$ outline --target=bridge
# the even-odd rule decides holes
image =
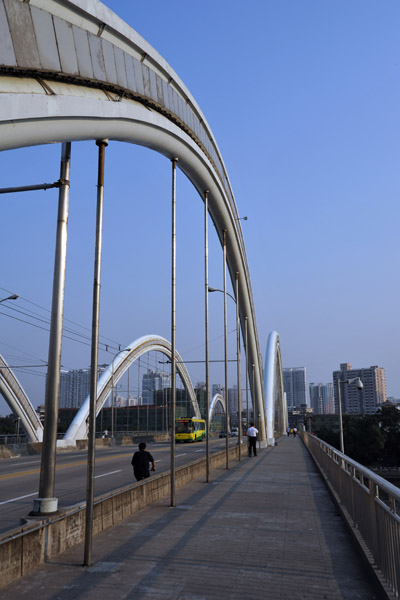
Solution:
[[[91,536],[94,519],[93,491],[95,432],[95,419],[109,395],[113,385],[140,356],[153,350],[161,351],[171,362],[171,424],[175,421],[177,372],[181,378],[190,397],[193,414],[198,415],[199,409],[188,372],[176,347],[176,231],[175,227],[176,171],[181,170],[191,182],[204,205],[204,279],[207,448],[205,463],[206,482],[210,484],[209,425],[215,406],[220,405],[227,415],[226,398],[220,394],[210,400],[208,337],[208,253],[208,218],[212,221],[220,241],[224,262],[224,312],[226,332],[226,272],[230,276],[237,313],[237,370],[239,423],[242,412],[241,360],[240,339],[245,345],[245,379],[249,382],[254,415],[258,416],[261,456],[266,457],[273,451],[280,455],[282,446],[274,447],[287,425],[279,335],[274,331],[270,335],[262,364],[250,275],[238,211],[224,162],[213,134],[200,108],[182,81],[161,56],[137,33],[99,2],[79,0],[0,0],[0,72],[2,91],[0,95],[0,150],[6,151],[16,148],[54,143],[61,144],[60,179],[49,186],[59,189],[59,201],[45,405],[45,422],[42,430],[27,396],[4,360],[0,372],[0,391],[16,415],[20,416],[27,435],[32,441],[42,442],[40,487],[33,511],[50,526],[58,507],[54,492],[58,400],[61,360],[70,184],[71,145],[80,141],[93,140],[98,146],[96,245],[94,267],[90,394],[65,436],[65,444],[88,438],[88,492],[85,510],[85,565],[92,564]],[[97,381],[105,156],[109,140],[144,146],[164,155],[171,163],[172,234],[171,239],[171,339],[167,340],[156,334],[136,340],[118,355]],[[388,594],[398,590],[399,523],[397,491],[361,470],[347,458],[324,446],[315,446],[314,440],[304,432],[303,437],[339,503],[344,504],[343,515],[353,529],[360,531],[360,546],[376,569]],[[226,462],[238,459],[237,470],[247,471],[241,481],[246,489],[252,468],[242,463],[241,427],[237,445],[233,452],[226,443]],[[168,483],[171,493],[171,506],[175,507],[175,441],[171,435],[171,466]],[[277,472],[293,473],[289,463],[293,455],[283,453]],[[139,591],[143,598],[149,584],[146,577]],[[23,192],[26,188],[0,189],[4,193]],[[188,506],[196,506],[196,498],[186,499]],[[266,472],[259,469],[257,477],[262,480]],[[264,571],[262,585],[266,584],[268,573]],[[255,576],[248,564],[246,573]],[[364,505],[370,506],[366,518]]]

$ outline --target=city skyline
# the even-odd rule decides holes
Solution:
[[[306,365],[308,381],[330,382],[334,368],[347,360],[356,365],[382,365],[386,370],[387,396],[400,397],[400,375],[397,368],[400,332],[396,301],[400,290],[396,276],[399,175],[399,51],[397,37],[400,5],[388,0],[383,8],[368,0],[360,12],[358,2],[322,4],[312,0],[265,3],[253,0],[244,11],[242,3],[218,4],[206,0],[199,6],[184,6],[178,2],[153,8],[110,0],[106,2],[165,58],[193,94],[213,130],[231,181],[241,221],[251,278],[261,353],[264,358],[269,331],[279,331],[283,365]],[[111,141],[106,152],[105,216],[102,276],[100,364],[111,363],[116,351],[141,335],[156,333],[170,339],[170,165],[167,159],[148,150]],[[1,236],[4,260],[0,285],[1,298],[16,292],[21,298],[1,308],[0,350],[9,364],[47,362],[48,337],[46,320],[50,310],[57,200],[56,190],[2,196]],[[66,329],[82,325],[80,342],[65,329],[62,362],[66,370],[89,364],[97,155],[95,142],[73,143],[65,309]],[[204,359],[203,204],[189,182],[178,172],[177,190],[178,294],[177,348],[185,361]],[[60,146],[52,146],[3,152],[0,156],[1,187],[55,181],[59,176]],[[223,310],[221,293],[210,295],[210,358],[223,360]],[[36,406],[44,401],[44,370],[36,367],[15,372]],[[220,245],[210,221],[210,286],[222,288],[222,259]],[[235,306],[228,298],[229,360],[235,359]],[[204,380],[204,364],[188,365],[193,382]],[[220,364],[212,363],[212,381],[223,381]],[[35,328],[24,323],[27,311],[36,313]],[[236,382],[235,364],[229,363],[229,387]],[[4,403],[0,403],[0,414],[11,412]]]

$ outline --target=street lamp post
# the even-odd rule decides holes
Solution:
[[[12,294],[14,295],[11,295],[5,298],[1,299],[0,298],[0,303],[2,303],[8,300],[14,300],[18,299],[19,296],[16,294]]]
[[[224,290],[216,289],[218,288],[208,287],[208,292],[219,292],[224,293],[224,297],[228,296],[236,303],[236,321],[237,355],[237,361],[238,365],[237,372],[238,406],[239,418],[239,431],[238,435],[239,451],[239,461],[241,457],[241,451],[240,447],[241,441],[241,394],[240,371],[240,326],[238,302],[238,272],[236,275],[236,285],[237,301],[230,293],[226,292],[226,288],[224,285]],[[224,358],[225,366],[225,390],[226,412],[226,436],[227,468],[229,467],[228,460],[228,426],[229,422],[228,417],[228,395],[227,372],[227,336],[226,313],[226,301],[224,298],[224,334],[225,354]]]
[[[338,387],[338,401],[339,415],[340,437],[340,450],[344,455],[344,446],[343,425],[342,410],[341,387],[341,383],[345,383],[349,385],[356,382],[356,386],[359,390],[363,389],[363,384],[360,377],[356,377],[342,381],[339,377],[337,381]]]

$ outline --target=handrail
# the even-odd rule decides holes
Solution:
[[[372,556],[374,569],[384,586],[388,586],[395,595],[399,596],[400,586],[400,489],[381,477],[315,436],[304,431],[300,431],[302,440],[317,464],[321,472],[328,482],[350,520],[350,524]]]

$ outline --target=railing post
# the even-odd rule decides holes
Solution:
[[[372,533],[372,551],[375,564],[378,563],[378,555],[379,551],[378,538],[377,524],[376,519],[376,505],[375,501],[376,493],[376,485],[372,479],[368,479],[369,487],[369,493],[370,515],[370,521]]]

